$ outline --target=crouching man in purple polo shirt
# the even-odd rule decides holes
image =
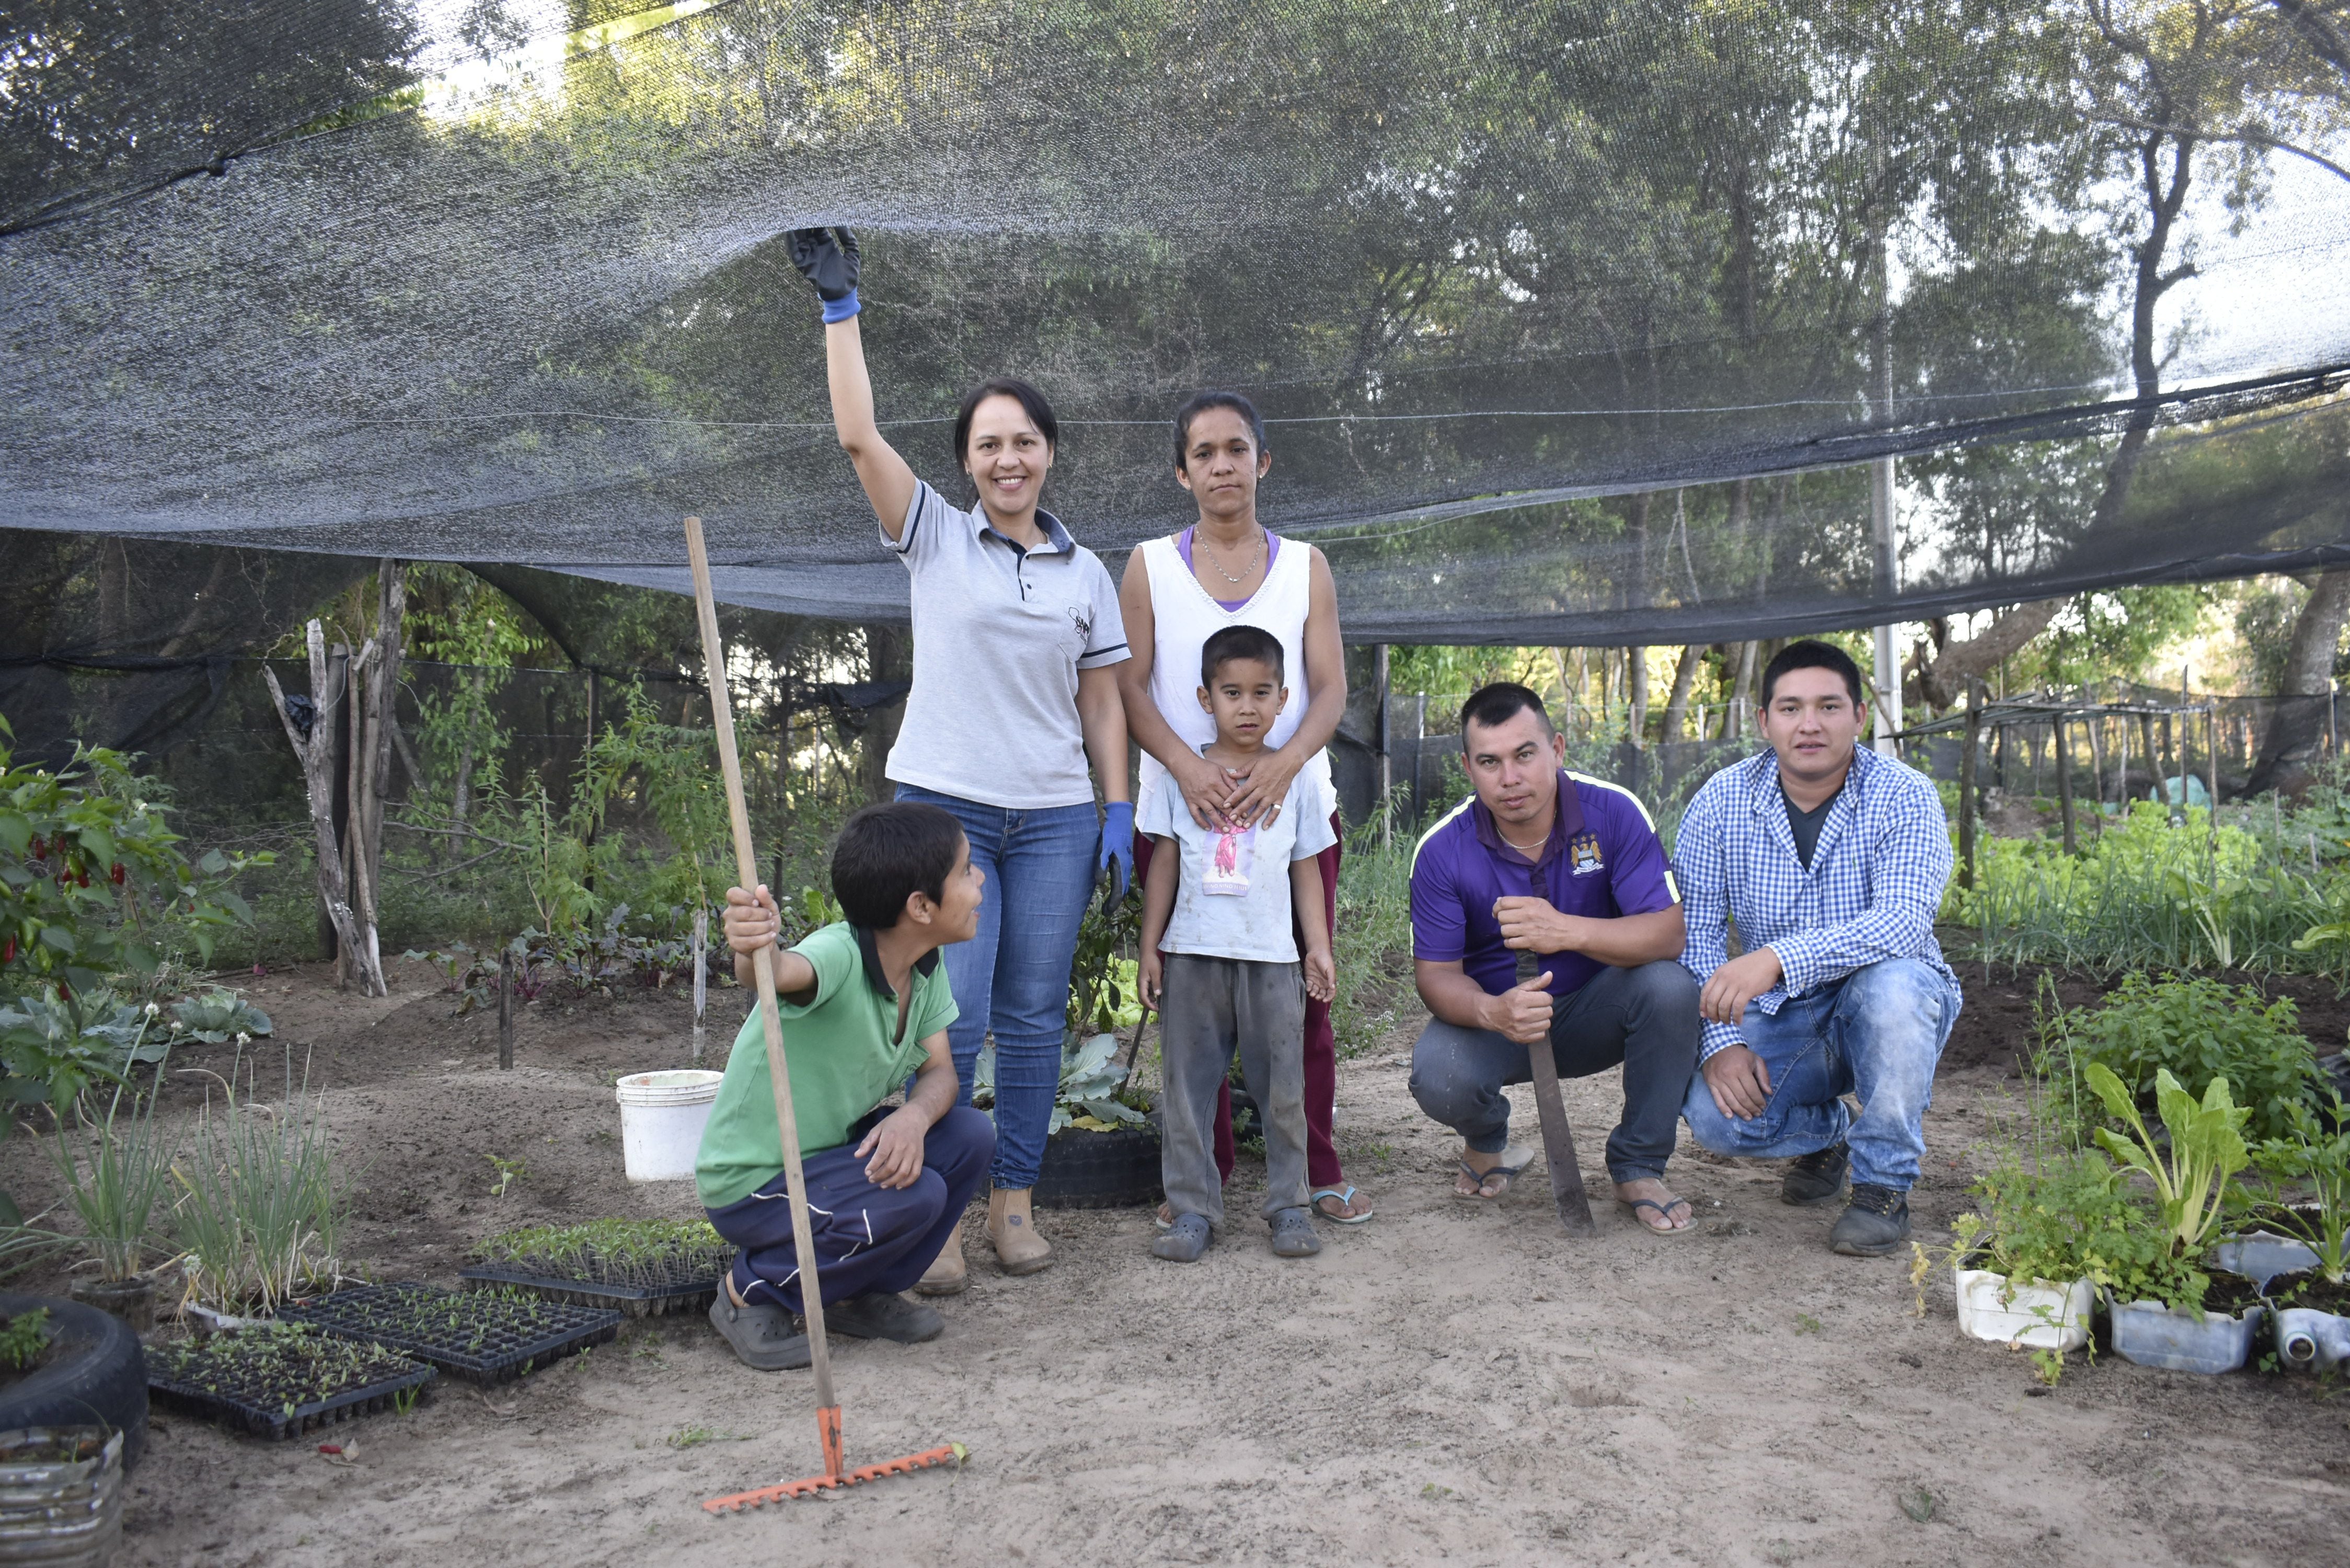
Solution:
[[[1564,769],[1565,745],[1534,692],[1513,682],[1482,688],[1463,705],[1461,729],[1466,767],[1476,791],[1421,838],[1414,856],[1410,894],[1417,991],[1433,1016],[1415,1045],[1410,1090],[1424,1111],[1464,1137],[1455,1193],[1465,1200],[1497,1200],[1531,1160],[1534,1150],[1509,1145],[1507,1085],[1530,1080],[1529,1047],[1546,1042],[1562,1077],[1591,1075],[1622,1064],[1626,1108],[1606,1147],[1617,1199],[1653,1232],[1685,1231],[1693,1211],[1663,1183],[1699,1043],[1698,984],[1679,962],[1686,936],[1678,890],[1646,809],[1620,787]],[[1520,983],[1518,958],[1536,954],[1539,972]]]
[[[1760,728],[1773,750],[1717,772],[1690,803],[1678,833],[1675,860],[1689,903],[1688,969],[1703,982],[1701,1075],[1688,1091],[1685,1116],[1699,1144],[1720,1154],[1794,1159],[1782,1185],[1788,1204],[1831,1204],[1852,1181],[1850,1202],[1829,1233],[1834,1251],[1871,1257],[1896,1251],[1910,1234],[1906,1195],[1920,1171],[1923,1119],[1939,1056],[1960,1012],[1960,986],[1938,948],[1932,927],[1953,862],[1946,815],[1933,781],[1897,760],[1856,745],[1864,717],[1861,674],[1852,658],[1822,641],[1794,641],[1767,664],[1762,680]],[[1728,957],[1727,932],[1733,922],[1744,952]]]

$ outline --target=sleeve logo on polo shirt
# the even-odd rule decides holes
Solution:
[[[1596,834],[1586,832],[1578,835],[1571,840],[1568,851],[1572,874],[1579,877],[1602,871],[1605,866],[1599,841]]]

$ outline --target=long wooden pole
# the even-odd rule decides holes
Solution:
[[[754,969],[781,1140],[800,1287],[817,1399],[819,1432],[827,1476],[837,1479],[845,1473],[839,1413],[829,1366],[828,1345],[791,1088],[787,1072],[776,990],[773,945],[754,955]],[[697,515],[684,521],[707,674],[712,721],[722,766],[740,885],[754,889],[759,882],[725,675],[726,666],[701,523]]]

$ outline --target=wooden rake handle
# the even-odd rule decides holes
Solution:
[[[798,1133],[785,1060],[776,988],[774,946],[754,954],[754,966],[786,1178],[795,1246],[818,1407],[819,1432],[827,1477],[840,1478],[844,1471],[838,1407],[832,1383],[823,1303],[810,1227]],[[699,516],[689,516],[684,522],[712,707],[712,723],[721,760],[740,886],[752,890],[759,885],[725,673],[727,663],[718,624],[708,560]]]

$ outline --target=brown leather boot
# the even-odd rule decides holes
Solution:
[[[919,1295],[938,1297],[959,1294],[966,1289],[969,1282],[962,1230],[959,1226],[949,1237],[940,1252],[913,1288]]]
[[[1035,1231],[1029,1189],[992,1189],[985,1231],[994,1248],[1003,1272],[1014,1276],[1035,1273],[1051,1265],[1051,1245]]]

